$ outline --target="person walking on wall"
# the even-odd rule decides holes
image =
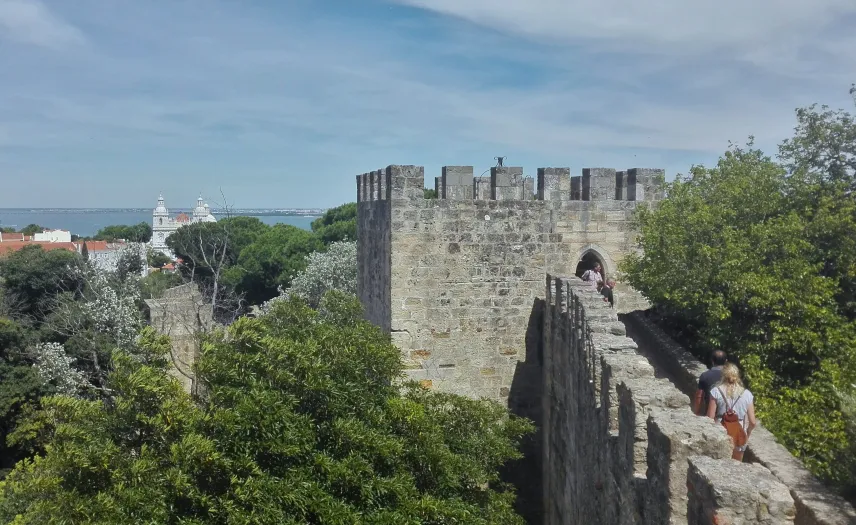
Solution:
[[[710,390],[720,382],[722,375],[722,368],[726,364],[727,356],[725,352],[721,350],[716,350],[711,355],[710,369],[701,374],[698,384],[698,388],[693,401],[693,411],[696,415],[703,416],[707,414],[707,408],[710,401]]]
[[[710,391],[711,399],[709,403],[707,415],[723,425],[735,444],[732,458],[742,462],[749,437],[757,424],[754,407],[754,398],[751,392],[743,386],[738,367],[732,363],[727,363],[722,368],[722,376],[720,382]]]

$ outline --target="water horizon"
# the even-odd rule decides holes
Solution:
[[[141,222],[152,223],[152,208],[47,208],[26,207],[22,208],[0,208],[0,227],[21,229],[30,224],[36,224],[45,228],[66,230],[81,237],[89,237],[94,235],[102,228],[112,225],[135,225]],[[319,208],[298,209],[294,208],[246,208],[225,210],[212,208],[211,213],[219,219],[229,216],[245,216],[256,217],[267,225],[288,224],[307,230],[311,230],[311,222],[322,214],[324,210]],[[170,208],[170,216],[192,212],[192,208]]]

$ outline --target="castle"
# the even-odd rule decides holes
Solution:
[[[636,249],[633,213],[640,206],[656,206],[664,197],[664,170],[587,168],[572,178],[569,168],[539,168],[536,179],[524,177],[522,167],[493,167],[490,177],[474,177],[472,166],[446,166],[434,181],[438,199],[424,199],[424,167],[393,165],[357,177],[358,294],[367,319],[389,334],[402,353],[407,375],[427,388],[499,401],[513,412],[536,421],[538,436],[524,444],[525,459],[509,467],[506,476],[518,486],[519,502],[529,523],[613,525],[703,525],[724,524],[839,525],[856,523],[856,510],[821,484],[760,425],[753,434],[744,464],[730,460],[732,444],[721,425],[692,413],[688,402],[704,367],[636,313],[621,317],[578,275],[598,261],[609,275],[616,275],[620,260]]]
[[[174,218],[170,218],[168,209],[165,206],[164,198],[162,194],[158,197],[157,206],[153,211],[153,232],[151,242],[152,249],[156,252],[161,252],[174,259],[174,255],[166,244],[166,239],[179,228],[186,225],[202,222],[216,222],[216,219],[210,211],[209,205],[205,203],[200,195],[190,217],[184,213],[180,213]]]
[[[489,177],[473,177],[473,166],[446,166],[434,182],[438,199],[424,199],[424,168],[413,166],[391,166],[384,170],[358,176],[358,292],[368,319],[390,333],[407,361],[409,377],[450,392],[507,402],[513,380],[527,349],[526,333],[534,300],[542,295],[545,274],[574,275],[597,260],[608,275],[614,275],[621,258],[633,249],[635,234],[631,224],[632,212],[641,203],[654,204],[663,197],[664,170],[635,168],[624,171],[602,168],[586,168],[580,176],[570,177],[570,168],[540,168],[536,180],[524,176],[522,167],[495,167]]]

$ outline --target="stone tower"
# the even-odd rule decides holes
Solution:
[[[635,168],[624,171],[602,168],[585,168],[579,176],[571,177],[569,168],[539,168],[536,181],[525,176],[521,167],[494,167],[489,177],[473,177],[473,166],[446,166],[434,181],[439,199],[424,200],[424,167],[395,165],[357,177],[358,203],[358,293],[368,319],[389,333],[402,352],[411,378],[422,381],[425,386],[474,397],[484,397],[515,405],[512,392],[519,386],[540,381],[528,377],[523,361],[535,364],[541,359],[535,332],[546,273],[573,275],[582,261],[597,259],[609,275],[614,274],[622,257],[634,249],[635,235],[631,224],[632,212],[641,204],[654,204],[663,197],[664,170]]]

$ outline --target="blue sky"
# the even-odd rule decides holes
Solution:
[[[160,190],[172,206],[191,206],[198,194],[239,207],[327,207],[355,199],[354,175],[391,164],[424,164],[429,186],[443,165],[474,165],[480,174],[501,154],[530,173],[540,166],[571,166],[573,174],[585,167],[664,167],[669,178],[697,163],[712,164],[731,141],[742,142],[750,135],[769,153],[794,127],[793,109],[816,102],[852,109],[847,90],[856,77],[856,3],[852,0],[720,0],[716,2],[601,0],[145,0],[0,0],[0,207],[152,207]]]

